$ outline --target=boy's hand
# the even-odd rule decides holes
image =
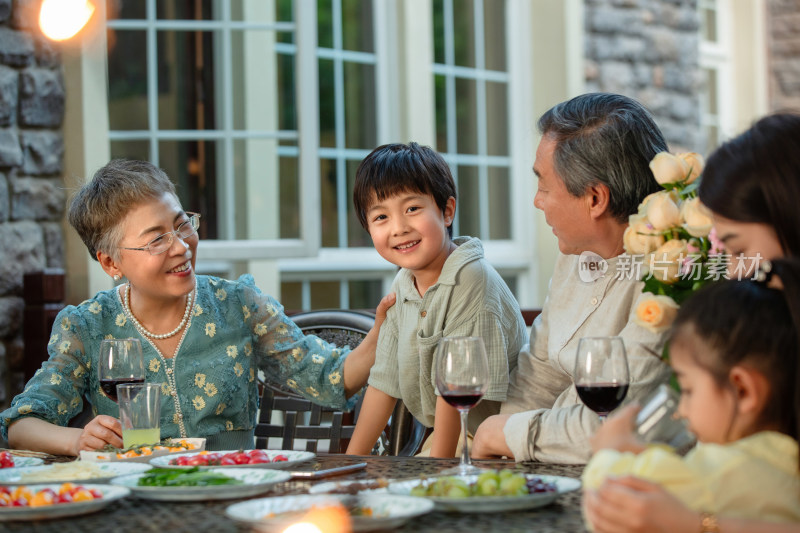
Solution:
[[[629,404],[618,411],[608,418],[600,427],[591,439],[592,450],[593,454],[602,449],[613,449],[624,452],[628,451],[636,453],[642,452],[645,448],[643,443],[639,441],[634,432],[635,417],[641,408],[635,404]]]

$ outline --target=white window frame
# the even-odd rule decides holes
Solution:
[[[248,261],[281,257],[299,257],[315,255],[320,248],[319,171],[317,151],[319,146],[318,87],[316,54],[317,32],[316,11],[308,8],[308,2],[298,1],[294,4],[294,23],[280,22],[255,22],[231,20],[231,0],[216,0],[215,7],[221,18],[212,20],[192,21],[161,20],[156,18],[156,0],[146,0],[146,18],[142,20],[111,20],[106,23],[109,28],[123,30],[142,30],[146,31],[148,84],[147,89],[148,129],[135,131],[109,131],[109,141],[149,140],[151,162],[159,164],[159,141],[200,140],[219,141],[222,145],[222,162],[219,171],[223,185],[223,203],[221,228],[232,228],[234,224],[235,200],[234,188],[234,140],[297,140],[297,148],[279,147],[279,153],[293,152],[298,158],[298,169],[300,209],[304,215],[300,221],[300,237],[296,239],[230,239],[202,240],[199,246],[202,261]],[[231,32],[236,30],[295,31],[296,82],[296,100],[304,105],[297,105],[297,131],[237,130],[233,128],[233,106]],[[219,53],[223,58],[219,100],[222,104],[221,127],[214,130],[158,130],[158,81],[156,47],[158,30],[216,31],[221,38]]]

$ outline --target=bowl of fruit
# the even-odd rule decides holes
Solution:
[[[396,481],[389,484],[388,489],[390,493],[429,498],[436,504],[436,510],[469,513],[509,511],[529,509],[546,505],[556,500],[559,495],[579,489],[581,485],[579,480],[560,476],[515,473],[507,468],[499,471],[488,470],[480,474],[460,476],[441,476],[410,480]]]

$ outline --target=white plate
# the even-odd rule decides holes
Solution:
[[[362,479],[360,480],[348,480],[325,482],[316,484],[309,488],[308,492],[311,494],[326,494],[343,487],[358,483],[363,484],[370,484],[378,481],[374,479]],[[357,493],[362,494],[368,493],[372,494],[379,493],[387,493],[388,491],[386,487],[381,488],[361,490]]]
[[[396,529],[410,519],[430,512],[434,507],[434,503],[424,498],[384,494],[362,493],[358,496],[336,495],[302,495],[260,499],[243,502],[229,506],[225,512],[230,518],[257,526],[257,531],[282,531],[300,518],[294,513],[309,510],[312,506],[323,507],[327,505],[338,505],[345,501],[351,501],[356,497],[360,506],[372,508],[373,516],[353,516],[350,530],[356,532]],[[290,516],[280,516],[281,513],[292,512]],[[278,516],[267,517],[273,513]]]
[[[13,468],[34,466],[38,466],[44,464],[44,460],[40,458],[35,457],[15,456],[12,455],[12,459],[14,462],[14,467],[6,467],[9,468]],[[0,471],[4,471],[6,469],[0,469]]]
[[[213,465],[209,466],[197,465],[200,468],[251,468],[283,469],[301,462],[314,458],[315,454],[307,451],[279,450],[265,450],[271,459],[279,455],[285,455],[288,460],[284,461],[265,463],[233,465]],[[182,453],[181,454],[157,457],[150,460],[150,464],[157,467],[178,468],[189,469],[195,466],[182,466],[169,464],[170,461],[182,457],[191,457],[203,453],[211,454],[212,453],[224,454],[231,453],[237,453],[241,450],[223,450],[225,451]],[[246,452],[251,450],[243,450]]]
[[[436,510],[466,513],[501,512],[535,508],[550,504],[557,499],[559,495],[579,489],[582,483],[577,479],[558,476],[534,474],[526,474],[527,479],[539,478],[548,483],[556,483],[557,492],[540,493],[518,496],[473,496],[462,498],[424,497],[436,503]],[[388,489],[390,493],[401,495],[408,495],[412,489],[420,484],[435,481],[436,477],[423,480],[409,480],[390,483]],[[475,482],[479,475],[468,475],[466,476],[456,476],[470,484]]]
[[[243,481],[241,485],[182,486],[138,486],[138,480],[145,474],[138,474],[118,477],[111,480],[111,484],[128,488],[136,496],[143,499],[166,501],[203,501],[232,499],[249,497],[267,492],[275,484],[287,481],[292,477],[289,473],[270,469],[246,469],[214,468],[209,470]]]
[[[39,520],[88,514],[99,510],[107,506],[114,501],[129,495],[130,491],[126,488],[103,485],[81,484],[84,488],[97,490],[103,494],[102,498],[88,501],[58,504],[36,507],[0,507],[0,521],[23,520]],[[50,488],[57,491],[60,486],[58,483],[48,485],[36,485],[35,490]]]
[[[176,441],[184,440],[191,444],[195,447],[190,450],[183,449],[179,451],[171,452],[167,450],[155,450],[150,454],[131,457],[117,457],[116,452],[90,451],[82,450],[80,456],[81,460],[99,462],[129,462],[148,463],[152,459],[159,456],[173,456],[188,453],[197,453],[204,450],[206,445],[206,438],[175,438],[169,440]]]
[[[112,478],[124,475],[144,472],[152,468],[150,465],[133,463],[121,463],[115,462],[103,463],[85,462],[91,468],[96,468],[103,472],[103,476],[84,478],[68,475],[40,481],[27,480],[22,478],[27,474],[53,472],[60,465],[71,465],[75,463],[59,463],[43,466],[20,467],[0,470],[0,485],[19,484],[33,485],[34,484],[74,482],[82,483],[87,482],[95,483],[108,481]]]

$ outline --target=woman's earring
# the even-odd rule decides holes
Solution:
[[[116,282],[120,281],[122,277],[120,274],[116,274],[113,276],[113,280]]]

